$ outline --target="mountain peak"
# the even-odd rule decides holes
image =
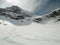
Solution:
[[[24,10],[17,6],[10,6],[12,7],[8,7],[5,9],[14,13],[19,13],[20,15],[21,11],[22,10]]]
[[[24,10],[17,6],[10,6],[12,7],[0,8],[0,20],[5,20],[2,22],[7,21],[15,25],[28,25],[32,22],[30,21],[33,15],[33,14],[25,10]],[[5,25],[6,25],[6,24],[5,23]]]
[[[51,21],[54,22],[60,21],[60,8],[54,10],[48,14],[44,15],[43,16],[38,18],[38,17],[34,19],[34,22],[41,23],[46,23]]]
[[[52,18],[53,17],[60,16],[60,9],[57,9],[53,11],[49,14]]]
[[[4,8],[0,8],[0,16],[10,17],[12,19],[19,20],[20,19],[24,19],[26,17],[32,17],[32,13],[29,12],[24,10],[17,6],[12,6],[10,7]]]

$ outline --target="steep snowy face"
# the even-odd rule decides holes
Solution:
[[[53,22],[55,22],[60,21],[60,9],[57,9],[48,14],[41,16],[43,17],[38,17],[34,18],[34,20],[32,21],[39,23],[45,23],[50,22],[48,23]]]
[[[10,7],[4,8],[0,8],[0,20],[5,20],[14,24],[17,25],[30,24],[32,22],[30,21],[33,16],[33,14],[20,8],[17,6],[12,6]],[[22,23],[23,22],[25,23]]]

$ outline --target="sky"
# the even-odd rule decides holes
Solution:
[[[33,11],[37,5],[36,0],[0,0],[0,7],[4,7],[2,8],[7,7],[14,5],[16,5],[23,9],[28,11],[33,12]]]
[[[32,12],[37,15],[41,15],[46,14],[50,12],[55,9],[60,8],[60,0],[0,0],[0,9],[1,7],[5,8],[3,7],[8,7],[14,5],[16,5],[25,10]]]
[[[53,10],[58,9],[56,8],[60,8],[60,0],[45,0],[47,1],[42,0],[42,1],[41,5],[38,5],[34,11],[35,14],[41,15],[46,14],[52,11]]]

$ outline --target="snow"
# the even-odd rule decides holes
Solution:
[[[9,23],[7,23],[7,25],[5,27],[1,24],[0,29],[2,29],[2,31],[0,31],[0,36],[1,38],[0,39],[1,39],[0,42],[3,42],[3,43],[0,43],[0,45],[5,45],[3,43],[5,43],[6,45],[10,45],[11,42],[11,45],[60,45],[60,22],[57,22],[57,23],[52,23],[52,24],[38,24],[38,23],[32,22],[31,24],[28,25],[24,25],[24,26],[17,26]],[[4,34],[4,33],[6,33]],[[3,40],[1,41],[1,40]],[[3,28],[2,27],[3,27]],[[8,30],[8,31],[7,31]],[[7,43],[7,44],[6,43]]]

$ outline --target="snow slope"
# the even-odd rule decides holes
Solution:
[[[4,36],[3,38],[0,38],[0,39],[5,39],[1,41],[4,43],[6,42],[7,44],[10,45],[9,43],[12,43],[12,45],[16,43],[16,45],[60,45],[60,22],[54,23],[54,24],[38,24],[38,23],[34,23],[34,22],[31,24],[26,26],[14,26],[10,28],[14,30],[10,30],[10,32],[7,33],[5,31],[6,35],[2,35],[3,33],[1,33],[0,37]],[[5,28],[3,29],[3,32],[4,30],[6,31],[5,29],[7,28]],[[7,37],[6,35],[8,35]],[[4,41],[5,40],[5,42]],[[2,44],[0,43],[0,44]],[[9,30],[9,29],[8,30]],[[8,43],[7,42],[8,42]],[[4,45],[4,44],[3,45]]]

